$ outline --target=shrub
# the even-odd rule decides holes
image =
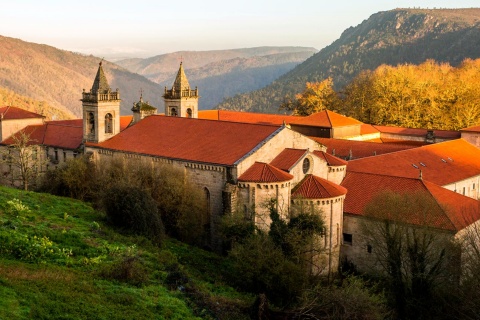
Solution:
[[[164,227],[155,202],[151,196],[140,188],[123,185],[114,185],[106,190],[103,196],[103,204],[109,222],[115,226],[139,235],[144,235],[160,246],[164,236]]]
[[[135,255],[133,256],[127,255],[122,257],[109,266],[105,267],[100,271],[100,275],[104,278],[118,281],[127,283],[136,286],[141,286],[147,282],[149,277],[148,276],[147,268],[145,266],[142,260],[139,256]]]

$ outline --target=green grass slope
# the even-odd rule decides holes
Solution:
[[[245,311],[252,302],[252,297],[240,294],[224,283],[229,269],[229,262],[220,256],[168,239],[163,248],[156,247],[143,237],[125,235],[105,225],[103,215],[82,202],[70,199],[0,187],[0,319],[229,319],[246,319]]]

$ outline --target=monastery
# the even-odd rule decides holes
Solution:
[[[480,222],[479,196],[480,176],[480,127],[467,128],[459,132],[400,128],[369,125],[331,111],[324,111],[304,117],[216,110],[198,111],[199,90],[191,88],[181,64],[172,88],[164,88],[164,114],[157,114],[157,109],[140,99],[132,108],[133,116],[120,116],[120,92],[111,90],[100,63],[91,90],[82,92],[83,119],[45,122],[42,116],[13,107],[0,108],[0,132],[3,146],[11,145],[20,132],[30,135],[32,145],[49,159],[48,167],[53,167],[81,153],[90,154],[94,162],[121,157],[130,163],[144,162],[160,168],[165,165],[179,168],[190,181],[203,191],[213,234],[222,215],[240,212],[253,219],[259,228],[268,230],[270,221],[266,204],[273,200],[281,216],[286,217],[291,206],[300,205],[321,214],[327,228],[325,237],[320,243],[325,254],[318,258],[314,272],[335,272],[344,257],[363,269],[369,269],[373,247],[362,240],[362,232],[359,226],[365,218],[363,209],[375,195],[387,189],[399,193],[418,192],[431,199],[442,208],[436,217],[429,218],[427,227],[457,237]],[[4,177],[12,175],[11,168],[2,168]],[[420,224],[416,219],[406,219],[405,224]]]

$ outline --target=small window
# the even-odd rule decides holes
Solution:
[[[303,162],[302,169],[303,169],[303,173],[306,174],[309,172],[310,168],[310,160],[307,158],[305,158]]]
[[[170,116],[171,115],[172,116],[176,116],[174,117],[178,116],[177,109],[175,108],[171,108]]]
[[[475,190],[475,183],[473,183],[473,190]]]
[[[186,112],[186,117],[188,118],[192,118],[192,109],[188,108]]]
[[[89,112],[87,117],[88,127],[88,133],[93,134],[95,133],[95,121],[94,114],[91,112]]]
[[[57,161],[58,161],[58,150],[54,150],[54,160]]]
[[[347,245],[352,245],[353,243],[353,236],[352,234],[344,233],[343,234],[343,243]]]
[[[463,188],[463,195],[467,194],[466,193],[465,191],[466,191],[464,186]]]
[[[372,253],[372,247],[369,243],[367,246],[367,251],[368,253]]]
[[[65,163],[67,159],[67,155],[65,151],[63,153],[63,159]]]
[[[32,151],[32,160],[37,160],[38,155],[37,153],[37,149],[35,148],[33,148]],[[5,155],[4,156],[5,158]]]
[[[105,133],[113,133],[113,118],[112,114],[108,113],[105,116]]]

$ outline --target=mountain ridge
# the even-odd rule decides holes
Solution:
[[[340,89],[362,70],[372,70],[383,64],[420,63],[429,59],[433,59],[439,62],[447,62],[454,66],[458,65],[466,58],[480,58],[480,7],[471,9],[397,9],[375,13],[355,27],[347,28],[337,40],[330,44],[289,72],[280,77],[264,88],[248,93],[225,99],[217,108],[262,112],[278,112],[278,108],[286,95],[292,96],[303,90],[307,81],[311,82],[320,81],[332,76],[336,88]]]

